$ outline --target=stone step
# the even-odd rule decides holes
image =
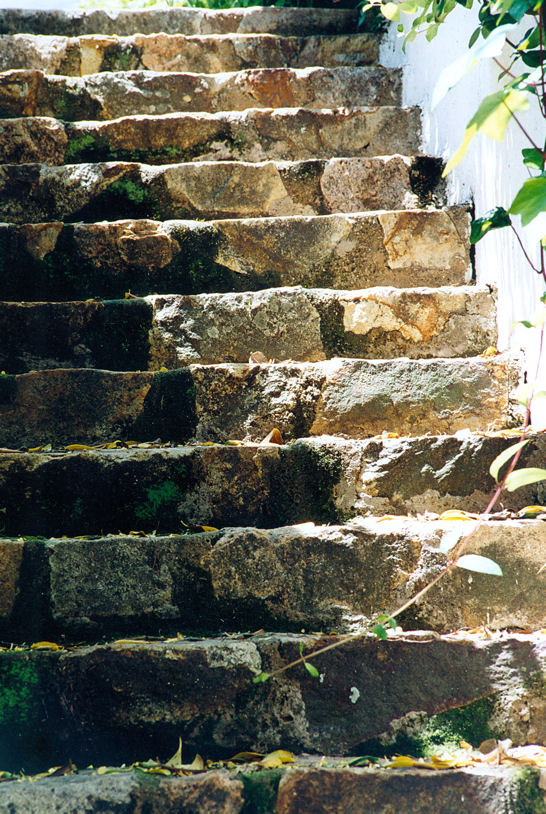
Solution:
[[[157,222],[144,220],[69,225],[54,223],[12,225],[0,224],[0,295],[2,300],[25,301],[86,299],[90,297],[123,297],[129,290],[135,295],[214,292],[253,291],[277,286],[298,285],[344,289],[361,289],[373,286],[417,287],[464,283],[470,279],[469,215],[465,207],[453,207],[438,211],[415,210],[328,216],[230,220],[210,222],[182,221]]]
[[[124,218],[185,219],[224,219],[261,217],[306,216],[384,210],[405,210],[419,207],[419,200],[411,185],[411,161],[400,156],[384,158],[351,158],[297,162],[276,162],[246,163],[233,161],[188,163],[162,166],[115,162],[47,167],[41,164],[0,165],[0,217],[3,222],[22,223],[53,220],[89,222]]]
[[[163,32],[172,34],[197,35],[236,33],[245,34],[262,32],[284,36],[303,36],[354,33],[357,29],[359,13],[354,9],[256,7],[216,10],[173,7],[173,8],[130,10],[109,10],[99,9],[84,11],[79,9],[57,10],[0,9],[0,34],[28,33],[46,35],[77,36],[95,34],[125,36]]]
[[[231,34],[187,37],[179,34],[134,35],[130,37],[108,36],[87,36],[76,38],[22,34],[0,38],[0,72],[15,69],[36,69],[52,75],[81,76],[106,71],[149,70],[159,72],[219,73],[257,68],[361,66],[377,62],[379,55],[379,41],[376,35],[366,33],[348,35],[303,37],[281,37],[269,34]]]
[[[315,362],[336,356],[379,359],[403,356],[418,358],[473,356],[496,344],[495,302],[489,290],[463,286],[428,289],[375,288],[359,291],[290,288],[272,289],[257,293],[152,296],[145,299],[56,303],[0,302],[0,321],[4,328],[0,340],[0,370],[13,374],[52,368],[96,368],[114,370],[176,368],[193,363],[248,362],[252,353],[263,353],[263,360]]]
[[[40,444],[99,443],[115,440],[150,440],[158,435],[165,441],[186,442],[193,439],[223,443],[231,439],[260,441],[275,427],[286,441],[303,435],[340,434],[359,438],[377,435],[385,430],[414,435],[427,433],[453,433],[466,428],[470,430],[500,429],[513,424],[518,411],[509,398],[517,384],[521,366],[507,356],[488,359],[388,360],[335,359],[323,362],[307,363],[193,365],[182,370],[162,373],[120,373],[85,369],[49,370],[12,377],[2,375],[0,445],[32,448]],[[108,342],[108,333],[101,340]]]
[[[0,635],[12,641],[57,640],[60,636],[76,641],[118,634],[264,629],[350,631],[374,624],[378,614],[395,610],[435,577],[447,557],[438,550],[442,541],[456,544],[474,527],[472,521],[437,521],[408,518],[359,518],[344,526],[319,526],[309,523],[268,530],[253,528],[229,528],[217,531],[166,536],[111,536],[102,538],[42,540],[0,540],[0,560],[3,575],[0,608]],[[546,609],[544,605],[544,574],[539,573],[546,557],[546,530],[544,520],[507,520],[483,523],[467,546],[466,552],[489,557],[500,565],[504,577],[475,574],[459,569],[453,571],[400,620],[404,629],[425,628],[447,633],[463,627],[540,629],[546,627]],[[37,602],[37,586],[43,587]]]
[[[483,765],[444,772],[428,772],[421,769],[392,770],[368,767],[364,769],[349,767],[347,759],[298,757],[293,765],[274,771],[238,768],[237,772],[214,770],[193,776],[163,777],[159,774],[144,776],[142,771],[122,769],[100,776],[88,769],[71,776],[50,778],[24,783],[10,782],[0,786],[0,805],[12,814],[43,814],[45,799],[52,805],[56,814],[100,814],[105,810],[128,814],[149,810],[157,814],[171,814],[175,805],[179,811],[206,812],[210,814],[239,814],[262,811],[264,802],[272,806],[266,810],[278,814],[302,814],[313,811],[317,799],[321,799],[321,809],[332,814],[345,814],[359,810],[364,799],[370,812],[395,811],[399,814],[430,814],[432,803],[435,814],[515,814],[520,811],[530,814],[540,814],[543,810],[543,794],[539,770],[526,768],[524,774],[517,768]]]
[[[47,117],[4,119],[0,121],[0,154],[4,163],[38,163],[59,164],[118,160],[160,164],[207,160],[290,160],[394,154],[404,149],[409,155],[418,152],[419,115],[416,108],[365,108],[314,110],[305,108],[255,109],[215,113],[179,113],[162,116],[125,117],[106,122],[78,122],[65,124]],[[442,191],[442,161],[418,155],[412,159],[412,175],[421,198],[429,203],[433,193]]]
[[[25,453],[4,451],[0,455],[0,488],[2,495],[2,522],[5,536],[34,535],[52,536],[115,533],[136,530],[180,533],[180,522],[217,527],[257,525],[270,528],[308,521],[331,522],[361,514],[408,514],[456,509],[483,512],[494,491],[494,483],[488,472],[491,462],[515,440],[499,434],[474,434],[463,431],[458,435],[348,440],[325,436],[284,445],[200,445],[163,448],[106,449],[56,453],[42,452]],[[544,503],[544,484],[537,484],[503,495],[503,507],[518,511],[524,506]],[[546,452],[546,435],[536,434],[522,452],[521,466],[543,466]],[[150,425],[157,433],[166,430],[160,420],[154,425],[151,417]],[[177,412],[175,424],[179,428],[181,421]]]
[[[312,678],[301,665],[263,684],[253,684],[253,677],[283,665],[319,647],[335,643],[337,637],[325,635],[264,634],[203,639],[173,639],[154,642],[122,641],[64,651],[40,650],[0,651],[0,663],[5,701],[0,733],[0,762],[18,768],[39,757],[46,766],[63,766],[69,757],[78,765],[124,763],[171,754],[181,736],[187,754],[227,758],[244,749],[263,752],[281,748],[322,754],[370,754],[421,745],[450,737],[476,744],[499,733],[517,743],[541,743],[546,739],[543,687],[546,652],[545,633],[439,637],[417,631],[379,642],[374,636],[359,638],[314,659],[322,679]]]
[[[354,67],[287,69],[258,69],[218,74],[178,73],[162,73],[138,71],[93,74],[81,78],[52,76],[36,70],[11,70],[0,74],[0,116],[7,118],[23,116],[51,116],[67,121],[90,120],[107,120],[129,115],[162,114],[187,111],[214,112],[252,108],[299,107],[317,108],[360,107],[367,105],[400,105],[400,72],[377,66]]]

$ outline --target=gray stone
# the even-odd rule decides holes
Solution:
[[[176,7],[165,9],[117,10],[46,10],[2,9],[0,13],[0,34],[27,33],[70,36],[105,34],[124,36],[162,32],[187,35],[266,32],[286,36],[306,36],[320,34],[354,33],[357,29],[358,15],[357,10],[341,9],[256,7],[215,10]]]
[[[204,111],[243,110],[247,108],[298,107],[320,108],[327,107],[359,107],[365,105],[395,105],[400,103],[400,83],[398,74],[380,66],[290,69],[286,68],[267,68],[217,74],[167,73],[136,71],[91,74],[84,77],[66,77],[50,75],[37,70],[11,70],[0,74],[0,115],[7,118],[22,116],[52,116],[68,121],[115,119],[121,116],[144,114],[166,114],[184,111]],[[398,149],[402,153],[408,152],[405,139]]]
[[[365,769],[342,769],[335,771],[324,769],[289,769],[281,778],[276,810],[277,814],[308,814],[319,799],[323,810],[331,814],[360,814],[364,800],[367,811],[371,814],[386,814],[391,811],[399,814],[444,814],[516,814],[521,810],[534,814],[540,812],[543,805],[538,787],[540,773],[531,771],[527,781],[520,771],[498,767],[482,766],[445,772],[410,770],[385,771]]]
[[[294,285],[340,289],[361,289],[373,286],[417,287],[464,283],[470,277],[469,214],[462,206],[439,211],[416,210],[399,213],[400,233],[384,228],[383,215],[372,213],[307,217],[226,220],[203,223],[192,221],[169,221],[162,223],[146,220],[67,225],[57,223],[10,225],[0,223],[0,233],[7,250],[0,255],[3,295],[6,300],[70,300],[94,297],[122,297],[129,289],[134,294],[189,294],[207,291],[244,291]],[[399,249],[395,255],[390,245],[394,238]],[[413,242],[412,233],[422,236]]]
[[[109,372],[92,369],[59,369],[20,375],[4,384],[5,400],[0,406],[1,423],[0,442],[6,446],[35,447],[41,444],[100,443],[116,440],[150,440],[159,436],[165,441],[225,442],[229,440],[261,441],[275,428],[286,441],[306,435],[340,434],[358,438],[379,435],[384,431],[413,435],[504,428],[522,419],[521,411],[510,398],[521,372],[516,360],[501,356],[493,359],[415,360],[357,360],[337,359],[315,363],[191,365],[189,369],[171,373]]]
[[[153,328],[151,336],[151,360],[154,367],[176,367],[194,362],[209,364],[224,361],[247,362],[252,352],[259,351],[268,359],[314,361],[335,356],[389,358],[405,355],[411,358],[469,356],[496,345],[495,302],[488,291],[463,286],[428,289],[371,288],[364,291],[339,292],[324,290],[280,288],[258,293],[238,294],[156,297],[150,298],[154,308]]]
[[[127,532],[132,530],[180,532],[180,522],[216,526],[280,526],[309,521],[328,522],[361,514],[408,514],[455,509],[483,512],[494,492],[494,482],[488,472],[492,460],[511,443],[511,439],[463,432],[458,436],[436,436],[350,440],[319,437],[285,445],[203,445],[172,448],[136,448],[57,453],[3,453],[0,459],[0,486],[3,496],[4,533],[14,537],[23,534],[52,536]],[[544,484],[538,483],[503,496],[503,506],[511,511],[544,501]],[[519,465],[543,467],[545,439],[539,434],[524,448]]]
[[[1,560],[4,566],[3,595],[0,618],[13,637],[25,640],[63,636],[94,639],[110,631],[159,631],[167,626],[180,632],[187,630],[267,628],[346,631],[363,629],[381,613],[394,611],[437,575],[448,559],[439,551],[441,543],[459,541],[475,527],[472,521],[439,521],[404,518],[358,518],[343,526],[304,524],[273,529],[228,528],[221,531],[165,536],[109,536],[104,538],[51,540],[46,542],[0,541]],[[465,551],[491,558],[501,566],[503,577],[483,575],[456,568],[404,616],[403,629],[424,628],[442,632],[486,626],[489,630],[524,627],[537,630],[546,626],[546,613],[543,600],[545,576],[539,571],[546,557],[546,527],[543,520],[489,521],[480,526]],[[46,585],[42,606],[36,612],[36,585]],[[26,571],[19,572],[25,547]]]
[[[312,678],[300,665],[261,685],[251,681],[262,671],[270,672],[298,658],[301,645],[306,656],[322,646],[334,644],[337,637],[325,635],[261,634],[235,638],[173,639],[152,642],[124,640],[103,645],[74,648],[67,652],[36,651],[0,652],[0,668],[8,675],[32,673],[36,681],[26,686],[25,707],[31,713],[44,705],[50,716],[35,716],[32,734],[41,736],[51,765],[68,753],[77,764],[89,760],[95,764],[106,744],[111,762],[129,762],[150,755],[167,753],[181,736],[187,753],[232,755],[241,749],[266,752],[279,747],[315,752],[344,754],[366,747],[366,741],[381,737],[393,724],[403,733],[403,721],[414,722],[414,737],[441,724],[442,713],[467,707],[466,733],[475,746],[486,730],[507,732],[515,743],[544,743],[546,736],[543,686],[546,657],[545,634],[511,634],[485,639],[470,635],[435,637],[419,632],[402,634],[381,642],[373,636],[359,637],[312,660],[323,679]],[[2,726],[2,746],[7,749],[17,736],[8,715]],[[21,728],[20,748],[23,754],[30,734]],[[511,719],[519,719],[517,734]],[[482,713],[473,716],[471,704]]]
[[[0,786],[0,807],[12,814],[101,814],[106,811],[110,814],[133,814],[145,810],[154,814],[170,814],[174,808],[181,814],[206,811],[212,814],[241,814],[243,807],[243,782],[224,771],[216,771],[193,777],[165,777],[125,770],[118,773],[102,775],[87,770],[67,777],[45,778],[36,781],[10,782]]]
[[[0,39],[0,70],[23,69],[37,69],[49,74],[80,76],[105,71],[121,71],[144,69],[159,72],[184,71],[198,73],[218,73],[257,68],[277,68],[282,67],[305,68],[319,65],[324,67],[357,66],[372,64],[378,60],[379,40],[372,34],[363,33],[346,36],[323,37],[281,37],[268,34],[235,34],[187,37],[177,34],[134,35],[130,37],[102,36],[88,36],[70,39],[61,37],[21,34]]]

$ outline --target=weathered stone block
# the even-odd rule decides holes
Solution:
[[[60,223],[0,225],[0,263],[3,297],[7,300],[70,300],[94,297],[123,297],[126,291],[142,295],[256,290],[273,287],[299,285],[340,289],[361,289],[371,286],[413,287],[463,283],[471,275],[468,243],[469,215],[463,207],[438,211],[406,211],[404,223],[417,231],[430,232],[431,248],[422,256],[410,250],[411,235],[408,227],[399,236],[399,245],[409,247],[404,266],[401,251],[393,264],[386,245],[387,237],[376,213],[323,216],[226,220],[203,223],[191,221],[170,221],[161,223],[145,220],[66,225]],[[440,245],[427,225],[430,218],[444,236]]]
[[[138,35],[127,37],[96,35],[69,39],[57,36],[41,36],[22,34],[3,38],[0,42],[0,70],[23,69],[37,69],[49,74],[80,76],[105,71],[121,71],[144,69],[159,72],[187,71],[197,73],[218,73],[257,68],[305,68],[319,65],[324,67],[357,66],[372,64],[378,60],[379,41],[376,35],[363,33],[346,36],[282,37],[266,34],[235,34],[185,37],[181,34]]]
[[[357,30],[358,13],[351,9],[343,9],[255,7],[215,10],[176,7],[167,9],[109,10],[98,9],[86,12],[78,9],[62,10],[45,10],[2,9],[0,16],[0,34],[29,33],[51,35],[76,36],[94,34],[105,34],[123,36],[161,32],[186,35],[266,32],[286,36],[307,36],[317,34],[353,33]]]
[[[143,162],[154,165],[194,161],[240,160],[245,161],[327,159],[334,157],[370,156],[401,151],[404,146],[410,156],[418,150],[419,118],[414,108],[377,107],[316,110],[306,108],[256,109],[211,113],[175,113],[168,115],[127,116],[109,121],[63,123],[48,117],[2,119],[0,137],[0,153],[5,163],[44,162],[51,165],[118,160]],[[408,171],[408,160],[400,156],[389,160],[389,183],[399,182],[400,177],[409,171],[410,181],[423,204],[442,200],[441,161],[420,156],[412,159]],[[363,171],[356,183],[358,193],[367,177]],[[339,191],[330,182],[329,193],[340,195]],[[383,200],[387,201],[388,190],[380,190]],[[350,187],[346,172],[341,181]],[[342,161],[338,169],[347,168]]]
[[[163,73],[136,71],[91,74],[84,77],[66,77],[50,75],[37,70],[11,70],[0,74],[0,116],[7,118],[22,116],[51,116],[67,121],[115,119],[120,116],[150,114],[166,114],[184,111],[199,111],[212,112],[250,108],[325,107],[360,107],[366,105],[395,105],[399,103],[399,76],[382,67],[365,66],[361,67],[309,68],[300,69],[282,68],[266,68],[217,74]],[[404,140],[398,150],[407,153]]]

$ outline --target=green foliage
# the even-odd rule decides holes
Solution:
[[[503,207],[498,206],[481,217],[472,221],[471,227],[470,240],[471,244],[475,244],[485,236],[489,232],[495,229],[501,228],[510,224],[511,220],[509,215]]]

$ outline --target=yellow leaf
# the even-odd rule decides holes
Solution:
[[[276,750],[263,758],[260,762],[260,766],[263,768],[279,768],[286,763],[293,763],[295,760],[295,756],[293,753],[283,750]]]
[[[388,767],[399,768],[405,768],[412,767],[417,765],[418,761],[409,756],[398,755],[393,758]]]
[[[38,446],[38,447],[28,449],[28,452],[37,452],[42,451],[43,447],[42,446]]]
[[[81,444],[71,444],[64,447],[68,451],[76,451],[89,450],[93,449],[93,447],[89,445]]]
[[[231,758],[228,762],[236,763],[239,762],[251,762],[258,761],[266,756],[262,753],[252,752],[243,751],[238,753]]]
[[[166,760],[165,766],[171,766],[174,768],[180,768],[182,761],[182,740],[179,736],[179,743],[178,748],[174,755],[167,761]]]
[[[167,372],[168,370],[168,368],[164,366],[162,366],[159,368],[159,372]]]
[[[32,644],[30,648],[32,650],[51,650],[58,651],[63,649],[63,647],[55,643],[46,641],[41,641]]]
[[[466,521],[475,519],[477,518],[473,517],[465,512],[458,510],[446,510],[439,516],[439,520],[445,521],[454,520],[461,520]]]
[[[217,531],[219,530],[215,527],[202,525],[201,527],[204,532],[212,532]]]
[[[481,355],[482,358],[486,358],[494,356],[498,354],[499,352],[496,348],[492,346],[488,346],[484,352]]]

